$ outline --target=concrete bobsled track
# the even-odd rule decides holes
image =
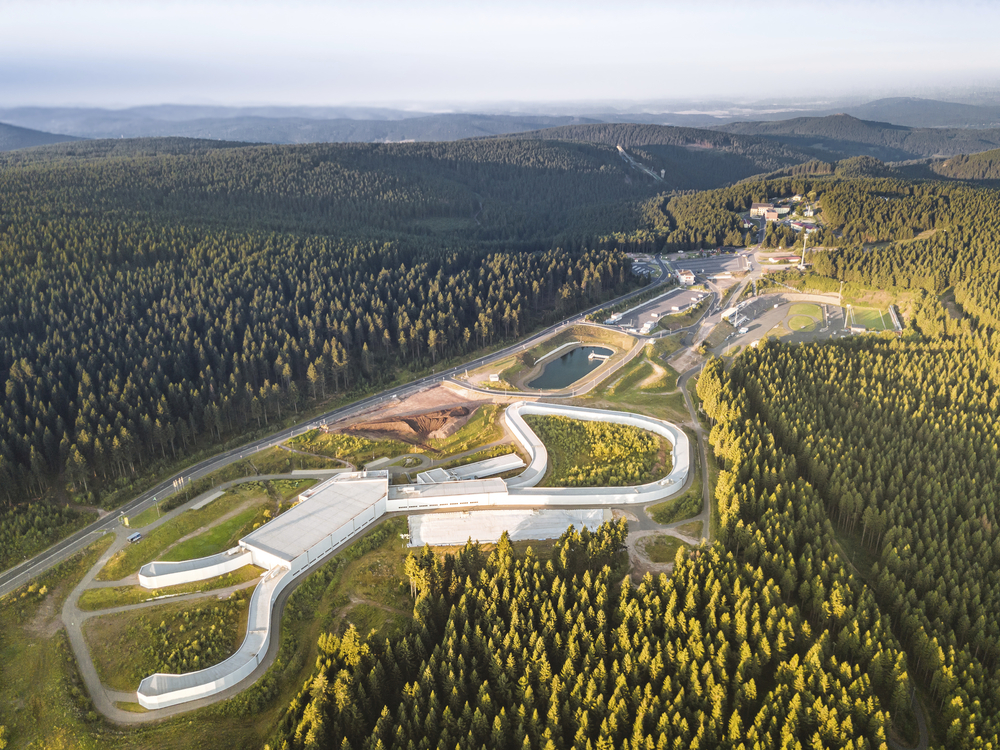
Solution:
[[[247,636],[235,655],[212,667],[184,675],[154,674],[143,680],[137,692],[138,703],[148,709],[163,708],[217,694],[237,684],[253,672],[269,645],[274,604],[282,589],[305,569],[322,563],[335,551],[350,542],[386,513],[497,506],[592,506],[596,508],[661,500],[675,494],[685,483],[691,462],[688,435],[672,424],[639,414],[563,405],[520,402],[509,405],[504,414],[506,424],[531,461],[523,473],[511,479],[475,479],[395,486],[389,486],[388,471],[341,472],[301,494],[295,506],[240,540],[237,548],[209,557],[174,563],[154,562],[142,567],[138,578],[142,587],[153,588],[204,580],[252,563],[267,570],[252,595]],[[672,471],[666,478],[642,485],[621,487],[537,488],[548,467],[548,451],[524,420],[523,415],[542,415],[629,425],[661,435],[672,443]]]

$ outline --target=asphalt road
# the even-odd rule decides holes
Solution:
[[[688,258],[670,261],[677,269],[690,270],[697,274],[714,274],[726,272],[736,273],[747,271],[747,258],[739,252],[732,254],[723,254],[701,258]]]
[[[338,420],[377,405],[389,399],[400,398],[445,380],[467,369],[473,369],[526,349],[558,330],[583,320],[585,316],[602,308],[624,301],[648,290],[647,286],[615,299],[590,308],[537,332],[523,341],[493,353],[365,398],[318,416],[308,421],[206,459],[167,479],[109,514],[19,565],[0,574],[0,596],[5,595],[89,545],[99,535],[118,527],[120,516],[134,516],[151,506],[155,499],[162,500],[174,493],[174,480],[182,478],[189,482],[203,477],[260,450],[272,447],[297,435],[331,421]],[[655,258],[663,273],[654,285],[663,283],[668,277],[667,269],[660,257]]]

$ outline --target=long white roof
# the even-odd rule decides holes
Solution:
[[[376,476],[365,476],[353,475],[346,482],[343,475],[336,476],[316,487],[308,498],[240,540],[242,546],[267,552],[283,560],[290,562],[321,541],[360,513],[388,495],[388,480],[385,472],[378,472]]]

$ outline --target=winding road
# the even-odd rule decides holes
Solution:
[[[454,366],[441,372],[423,376],[404,385],[389,389],[320,415],[302,423],[221,453],[197,463],[163,481],[114,511],[30,559],[0,574],[0,598],[85,548],[99,536],[116,529],[121,515],[133,517],[152,505],[156,499],[162,500],[174,493],[174,480],[194,481],[258,451],[272,447],[328,422],[342,419],[375,406],[389,399],[398,399],[444,381],[468,369],[474,369],[527,349],[562,329],[583,321],[587,315],[603,308],[625,301],[648,291],[649,285],[617,298],[589,308],[542,330],[517,343],[471,361]],[[652,287],[663,283],[669,276],[666,266],[658,259],[662,274]]]

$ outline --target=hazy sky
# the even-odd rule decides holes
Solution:
[[[995,85],[1000,81],[1000,54],[995,39],[1000,23],[1000,3],[975,1],[813,2],[691,2],[511,2],[441,1],[271,2],[203,0],[92,0],[75,2],[0,0],[0,106],[41,105],[123,106],[158,103],[331,105],[353,103],[429,105],[507,101],[617,101],[715,97],[828,96],[859,92],[901,92],[934,86]]]

